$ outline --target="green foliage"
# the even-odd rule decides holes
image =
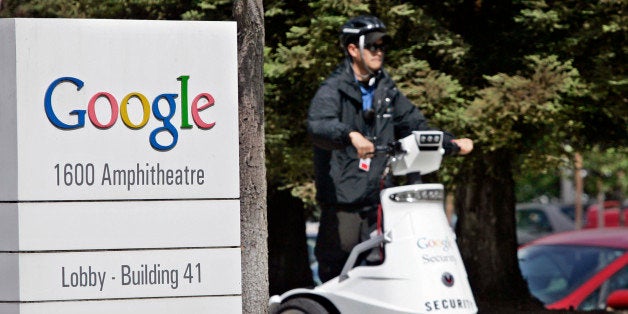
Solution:
[[[544,59],[537,56],[528,56],[527,73],[513,76],[501,73],[493,76],[484,76],[491,86],[479,90],[476,97],[471,103],[467,110],[467,122],[474,131],[479,145],[483,145],[491,151],[506,148],[515,150],[521,153],[535,153],[534,148],[539,145],[545,148],[546,153],[554,154],[560,150],[561,141],[552,141],[548,138],[562,138],[577,131],[580,124],[569,120],[567,115],[573,108],[564,100],[568,97],[582,97],[586,91],[586,86],[580,82],[579,74],[569,61],[563,62],[558,61],[556,56],[550,56]]]
[[[342,56],[337,43],[337,30],[345,21],[349,9],[355,9],[349,1],[320,2],[294,1],[287,3],[280,1],[270,1],[266,4],[267,30],[268,38],[265,53],[265,88],[266,148],[269,186],[289,186],[294,187],[305,186],[312,181],[311,144],[308,139],[305,122],[310,100],[320,83],[336,65]],[[308,191],[309,189],[297,188],[294,193],[301,194],[300,190]],[[302,198],[307,201],[312,197],[306,193]],[[365,10],[364,6],[358,6],[358,10]],[[281,29],[282,33],[276,33],[275,29]]]
[[[181,19],[186,20],[216,20],[214,21],[229,20],[233,19],[231,9],[233,0],[201,0],[199,1],[189,1],[190,5],[185,7],[190,9],[181,15]]]
[[[626,36],[628,29],[628,18],[626,12],[628,2],[620,0],[584,1],[556,1],[520,1],[525,6],[514,19],[524,29],[518,37],[529,46],[528,50],[538,53],[558,55],[563,59],[573,60],[572,65],[579,71],[582,83],[587,85],[578,101],[565,101],[571,108],[560,113],[564,118],[556,128],[566,125],[575,126],[575,134],[568,131],[558,132],[552,140],[563,142],[565,150],[562,154],[556,152],[554,160],[563,161],[564,166],[573,167],[571,163],[574,150],[584,152],[585,167],[592,173],[599,173],[605,167],[602,162],[589,163],[593,160],[603,160],[619,168],[615,169],[615,174],[627,171],[625,149],[623,155],[610,153],[605,147],[610,147],[610,151],[626,146],[628,138],[628,109],[626,96],[628,81],[626,77]],[[622,185],[613,182],[622,181],[615,175],[607,175],[604,180],[607,187],[620,186],[626,194],[625,177]],[[591,175],[585,178],[585,192],[594,195],[597,191]],[[544,167],[526,167],[529,171],[542,172],[556,164],[551,163]]]
[[[429,115],[440,114],[444,106],[450,111],[461,111],[455,106],[446,106],[446,104],[461,104],[464,100],[458,95],[463,89],[455,79],[450,76],[431,69],[426,61],[417,57],[433,51],[442,59],[448,59],[455,63],[461,60],[464,49],[455,45],[461,41],[456,40],[433,20],[426,18],[421,9],[413,5],[392,1],[327,1],[307,2],[307,7],[298,2],[271,1],[266,3],[267,31],[269,38],[267,45],[265,62],[267,150],[268,161],[283,160],[281,164],[268,164],[269,182],[276,185],[307,186],[312,182],[311,145],[307,138],[305,123],[309,103],[320,83],[344,57],[338,43],[338,29],[350,17],[365,14],[376,14],[387,24],[390,35],[394,38],[387,61],[389,70],[401,89]],[[289,21],[282,36],[272,31],[278,26],[275,21],[284,23]],[[443,121],[451,121],[448,115],[443,117]],[[306,158],[292,161],[297,156]],[[294,189],[308,191],[312,189]]]
[[[529,0],[499,1],[465,1],[453,0],[435,1],[331,0],[303,1],[265,0],[265,103],[267,168],[270,186],[290,188],[307,201],[312,181],[311,145],[306,134],[305,123],[309,102],[319,84],[344,57],[338,43],[338,29],[348,18],[363,14],[374,14],[385,22],[393,39],[386,57],[386,67],[401,89],[419,107],[435,126],[449,130],[458,135],[472,137],[476,142],[477,154],[507,150],[520,157],[511,163],[518,176],[540,174],[561,164],[569,166],[574,151],[588,152],[593,147],[591,160],[597,160],[595,156],[609,154],[621,161],[609,164],[624,164],[626,155],[608,153],[609,147],[619,149],[628,145],[628,120],[626,63],[628,20],[626,0],[566,1]],[[3,0],[0,17],[54,17],[219,20],[231,20],[231,0],[26,0]],[[441,175],[448,182],[452,182],[459,168],[465,166],[459,158],[448,159]],[[605,159],[590,165],[603,170]]]
[[[585,180],[585,190],[591,191],[592,196],[597,190],[596,181],[601,180],[603,192],[607,193],[614,199],[625,198],[628,191],[628,157],[628,146],[603,148],[596,146],[583,155],[583,167],[587,170],[588,174]]]
[[[28,0],[30,1],[5,0],[3,4],[4,7],[0,15],[4,17],[26,17],[49,18],[101,18],[134,19],[181,19],[181,15],[196,1],[162,0],[77,0],[73,1],[55,0]]]
[[[531,202],[538,201],[541,196],[548,197],[551,201],[560,198],[560,178],[561,174],[559,169],[553,168],[555,169],[549,169],[545,171],[534,173],[529,172],[520,174],[517,179],[517,183],[516,196],[517,202]]]
[[[478,1],[473,8],[457,0],[423,4],[394,1],[335,1],[295,2],[271,1],[266,3],[268,40],[266,54],[267,154],[274,160],[288,156],[295,158],[294,151],[309,151],[301,161],[280,164],[276,172],[269,168],[269,180],[282,185],[298,186],[311,183],[309,146],[304,129],[307,106],[318,85],[343,57],[337,43],[337,29],[350,17],[365,13],[377,15],[386,23],[393,40],[386,57],[387,68],[402,90],[424,113],[434,125],[474,139],[479,151],[491,152],[506,149],[521,157],[511,163],[516,173],[540,173],[561,165],[569,165],[573,151],[566,148],[586,149],[593,141],[625,142],[626,126],[625,99],[619,97],[625,90],[626,79],[620,58],[625,55],[625,3],[618,1],[602,1],[598,3],[526,1],[485,5]],[[450,183],[463,163],[457,159],[449,159],[441,176]]]
[[[625,146],[628,142],[628,109],[626,97],[628,79],[626,75],[626,35],[628,31],[628,2],[619,0],[581,1],[574,0],[546,2],[542,0],[520,1],[525,7],[513,18],[523,29],[519,37],[524,42],[530,44],[528,50],[534,50],[538,53],[559,55],[562,60],[573,60],[574,67],[578,69],[587,85],[587,97],[580,106],[579,115],[573,118],[585,123],[588,131],[580,135],[582,140],[572,143],[580,149],[584,149],[595,142],[605,145],[621,142]]]
[[[594,199],[598,192],[598,179],[602,184],[602,191],[610,198],[619,200],[624,199],[628,190],[628,177],[625,176],[628,172],[628,147],[623,146],[603,148],[597,144],[583,154],[583,169],[587,175],[583,177],[584,185],[584,193],[588,195],[590,199]],[[567,170],[576,168],[570,160],[565,159],[563,163],[567,168],[559,168],[545,167],[535,172],[523,172],[518,176],[517,181],[518,186],[517,193],[517,201],[529,201],[539,196],[544,195],[554,198],[560,198],[560,179],[563,171],[570,174],[574,171]],[[567,147],[566,152],[572,153],[571,148]]]

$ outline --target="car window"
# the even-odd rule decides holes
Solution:
[[[579,310],[594,310],[598,309],[598,301],[600,297],[600,292],[601,288],[598,288],[589,295],[578,307]]]
[[[597,289],[593,292],[578,306],[578,310],[582,310],[586,311],[591,310],[606,310],[606,299],[613,291],[621,289],[628,289],[628,266],[624,266],[620,271],[615,274],[604,283],[601,287]]]
[[[575,219],[575,206],[573,205],[564,205],[560,207],[560,211],[565,215],[571,219],[573,222]]]
[[[538,209],[521,209],[516,211],[516,226],[521,229],[536,232],[552,232],[553,229],[546,214],[542,210]]]
[[[596,247],[545,245],[539,245],[522,248],[518,251],[519,264],[523,277],[527,281],[530,292],[543,303],[547,305],[562,299],[623,253],[621,250]]]

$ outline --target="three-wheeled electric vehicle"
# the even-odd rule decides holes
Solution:
[[[410,184],[381,190],[382,229],[368,240],[357,245],[352,251],[340,275],[312,289],[298,288],[269,298],[270,313],[307,313],[311,314],[326,313],[360,314],[383,313],[477,313],[477,307],[467,278],[467,274],[456,241],[456,236],[447,219],[444,209],[445,188],[440,184]],[[416,131],[389,147],[389,168],[394,176],[414,173],[427,174],[439,169],[444,151],[442,144],[443,134],[439,131]],[[383,261],[377,265],[356,264],[359,255],[372,249],[383,250]]]

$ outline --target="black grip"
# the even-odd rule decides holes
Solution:
[[[393,141],[395,142],[390,143],[387,145],[379,145],[375,147],[375,154],[381,154],[396,155],[400,154],[405,153],[401,145],[401,142],[397,141]]]
[[[459,146],[454,142],[452,140],[451,145],[451,152],[453,155],[457,155],[460,151],[461,150]]]
[[[443,141],[442,146],[442,147],[445,151],[445,155],[448,156],[452,156],[456,155],[460,152],[460,148],[455,142],[451,141]]]

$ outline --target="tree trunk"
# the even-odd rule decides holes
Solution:
[[[582,228],[583,224],[583,205],[582,201],[583,191],[583,181],[582,170],[583,164],[582,155],[577,151],[574,156],[574,177],[576,193],[575,196],[575,228],[578,230]]]
[[[524,305],[530,303],[534,308],[543,309],[542,305],[529,298],[528,288],[521,275],[516,254],[517,246],[515,220],[515,203],[514,182],[511,170],[512,157],[509,151],[483,152],[478,146],[473,154],[467,157],[467,166],[462,169],[456,192],[456,207],[459,217],[456,229],[458,241],[475,297],[481,312],[498,304]]]
[[[598,177],[596,181],[597,192],[597,209],[598,207],[597,214],[597,228],[604,228],[605,224],[605,217],[604,213],[605,209],[605,193],[602,178]]]
[[[266,199],[266,179],[264,137],[263,74],[264,18],[262,0],[249,1],[235,0],[233,7],[234,17],[237,22],[238,32],[239,127],[240,133],[240,184],[242,271],[242,291],[243,313],[266,313],[268,301],[268,265]]]
[[[268,239],[269,255],[269,279],[270,285],[269,289],[271,295],[280,294],[294,288],[314,286],[314,282],[309,264],[308,253],[306,242],[304,206],[301,200],[291,195],[290,190],[286,189],[280,190],[269,188],[268,197],[268,221],[269,235]]]

